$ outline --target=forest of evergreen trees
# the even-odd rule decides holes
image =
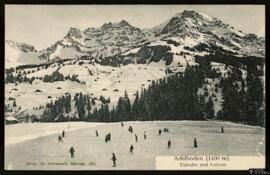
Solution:
[[[74,97],[77,119],[72,115],[70,120],[80,120],[94,122],[106,122],[127,121],[142,120],[140,121],[151,120],[202,120],[213,119],[229,121],[246,124],[264,126],[264,105],[263,86],[261,81],[257,75],[253,74],[248,71],[246,80],[242,79],[242,72],[236,68],[232,68],[227,77],[221,77],[219,73],[215,70],[211,69],[210,61],[201,61],[198,66],[187,67],[185,73],[178,73],[153,82],[147,89],[142,89],[136,92],[135,100],[131,103],[126,91],[123,97],[120,97],[117,104],[111,109],[109,109],[110,100],[101,96],[99,100],[101,103],[99,108],[94,107],[95,103],[95,99],[86,94],[78,93]],[[67,95],[47,105],[42,118],[46,121],[65,121],[69,118],[62,116],[69,113],[71,109],[71,96]],[[223,98],[222,109],[215,116],[214,108],[213,95],[205,100],[208,94],[198,95],[198,88],[200,88],[206,83],[205,78],[219,78],[220,82],[219,86],[222,90]]]
[[[43,80],[43,82],[50,82],[61,81],[68,80],[79,83],[84,84],[85,84],[85,81],[80,81],[77,74],[73,74],[72,76],[68,75],[64,77],[65,76],[57,71],[55,71],[50,75],[46,75],[43,77],[34,77],[28,78],[25,71],[21,72],[22,71],[18,71],[17,75],[12,73],[6,73],[5,81],[6,85],[8,83],[14,83],[16,84],[21,83],[23,82],[32,84],[32,82],[36,79]]]
[[[27,78],[26,74],[24,73],[26,72],[22,73],[20,72],[16,75],[11,74],[13,73],[7,73],[5,79],[5,83],[19,83],[26,82],[32,84],[32,83],[35,79],[35,77]]]

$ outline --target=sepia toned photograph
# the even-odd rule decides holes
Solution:
[[[252,168],[265,168],[265,126],[265,5],[92,5],[88,5],[5,5],[5,52],[4,127],[5,132],[4,143],[4,170],[248,170]]]

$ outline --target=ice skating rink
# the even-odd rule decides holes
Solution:
[[[5,169],[8,170],[115,170],[155,170],[155,156],[180,155],[223,155],[246,156],[256,156],[265,155],[265,143],[264,139],[265,133],[265,129],[260,127],[236,124],[228,122],[210,121],[146,121],[144,122],[123,122],[125,127],[121,127],[120,122],[114,123],[100,124],[96,125],[92,123],[80,122],[72,122],[68,131],[67,127],[67,123],[49,123],[47,127],[44,127],[44,123],[26,124],[18,124],[5,126],[5,140],[10,142],[5,142]],[[58,143],[57,139],[63,129],[66,133],[62,143]],[[69,149],[72,145],[75,150],[75,157],[70,159]],[[112,167],[112,153],[116,154],[116,167]],[[111,132],[111,141],[105,143],[105,135]],[[132,143],[134,147],[133,155],[129,154],[129,148]],[[193,141],[195,137],[198,144],[198,148],[193,148]],[[171,139],[171,149],[167,149],[167,141]],[[133,133],[128,132],[128,126],[133,126]],[[169,128],[169,133],[163,132],[164,128]],[[158,134],[158,129],[163,129],[160,137]],[[221,126],[223,126],[225,132],[221,134]],[[146,141],[143,137],[145,130],[147,137]],[[138,137],[138,142],[135,142],[135,133]],[[96,137],[95,129],[100,134]],[[11,141],[18,137],[19,141]],[[51,129],[45,129],[50,125]],[[57,124],[57,128],[52,126]],[[28,137],[23,136],[28,135]]]

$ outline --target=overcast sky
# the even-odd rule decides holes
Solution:
[[[263,5],[5,5],[5,40],[13,40],[34,45],[38,50],[46,48],[58,40],[62,39],[66,34],[70,27],[77,27],[83,30],[88,27],[99,27],[106,22],[115,22],[125,20],[135,27],[144,28],[148,28],[153,27],[169,19],[174,15],[185,10],[193,10],[204,13],[212,17],[215,17],[221,20],[225,23],[229,24],[246,33],[253,33],[259,36],[265,36],[265,10]]]

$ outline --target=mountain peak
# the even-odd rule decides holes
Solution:
[[[123,26],[130,26],[130,24],[126,21],[125,20],[121,20],[121,22],[119,24]]]
[[[182,18],[191,18],[202,19],[208,21],[212,21],[213,19],[214,18],[210,17],[207,15],[203,13],[194,11],[195,10],[185,10],[180,14],[182,14]]]
[[[193,10],[184,10],[182,13],[182,14],[187,15],[199,15],[199,13]]]
[[[71,37],[80,38],[82,37],[81,30],[78,28],[71,27],[68,32],[67,35],[67,37]]]
[[[112,26],[114,25],[110,22],[106,23],[104,23],[101,27],[102,29],[106,29],[114,27]]]
[[[128,31],[137,31],[141,32],[141,30],[140,29],[135,27],[131,25],[126,21],[124,20],[119,21],[121,22],[117,22],[111,23],[113,22],[104,23],[101,27],[100,29],[103,30],[118,30],[116,31],[124,30],[128,29]],[[99,30],[98,27],[97,30]],[[92,31],[90,30],[89,30],[90,32]]]
[[[128,26],[129,27],[134,27],[130,25],[127,21],[123,20],[122,20],[119,22],[112,23],[112,22],[105,23],[100,27],[103,29],[116,28]]]

